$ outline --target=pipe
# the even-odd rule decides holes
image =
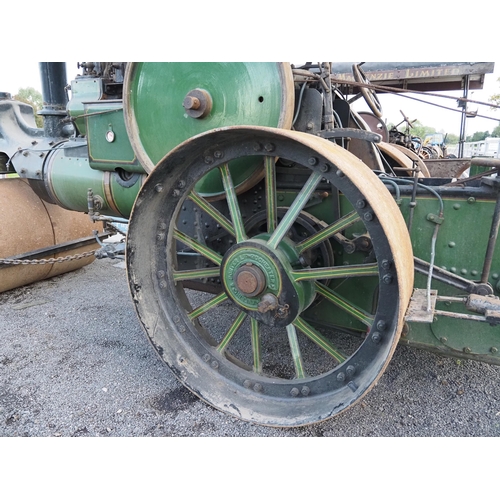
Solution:
[[[73,131],[71,127],[66,126],[65,119],[67,118],[66,107],[68,100],[65,88],[67,84],[66,77],[66,63],[62,62],[41,62],[39,65],[42,88],[43,109],[38,113],[44,117],[44,132],[46,137],[69,137]]]

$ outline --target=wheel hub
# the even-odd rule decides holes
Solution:
[[[291,277],[292,263],[298,264],[298,258],[291,241],[285,242],[277,249],[273,250],[267,246],[264,238],[261,234],[258,238],[254,238],[233,246],[226,254],[223,261],[221,275],[224,288],[229,297],[235,305],[259,321],[270,326],[287,326],[313,301],[314,293],[309,283],[303,282],[295,283]]]
[[[248,297],[254,297],[260,294],[266,286],[266,279],[262,270],[250,262],[248,262],[237,270],[234,275],[234,281],[239,291],[244,295]]]

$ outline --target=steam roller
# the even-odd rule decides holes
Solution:
[[[1,209],[13,214],[10,233],[36,247],[57,245],[57,232],[65,223],[55,215],[58,209],[88,218],[86,231],[100,224],[126,234],[126,243],[100,244],[96,257],[124,257],[133,306],[153,348],[182,384],[210,405],[237,418],[263,425],[289,427],[311,424],[337,415],[360,401],[380,379],[399,342],[452,356],[500,364],[498,326],[500,319],[500,256],[496,250],[500,211],[497,182],[490,179],[457,188],[448,178],[431,179],[425,163],[410,151],[390,142],[380,118],[382,109],[366,74],[354,63],[349,79],[339,79],[330,63],[308,64],[298,67],[285,63],[177,63],[78,63],[82,73],[71,82],[71,99],[55,90],[64,88],[58,63],[40,63],[46,82],[43,132],[22,125],[23,105],[8,99],[0,100],[3,117],[10,116],[9,128],[0,122],[0,159],[5,157],[4,170],[14,169],[19,179],[0,179]],[[471,253],[459,245],[466,226],[477,247],[485,250]],[[363,98],[374,114],[358,113],[351,108],[353,99]],[[39,219],[40,234],[24,236],[19,227]],[[23,213],[12,213],[22,196]],[[469,335],[471,321],[477,334]]]

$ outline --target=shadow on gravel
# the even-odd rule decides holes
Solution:
[[[190,406],[199,401],[199,399],[191,392],[182,386],[175,389],[162,392],[161,394],[150,401],[150,406],[157,411],[168,413],[176,413],[186,409]]]

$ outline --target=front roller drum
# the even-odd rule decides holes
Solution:
[[[86,214],[66,210],[57,205],[47,203],[38,197],[26,181],[19,178],[9,178],[0,181],[0,212],[3,216],[2,223],[2,237],[0,241],[0,258],[11,259],[17,256],[93,236],[92,230],[102,230],[102,223],[94,224]],[[92,256],[52,264],[18,265],[0,268],[0,293],[9,290],[78,269],[94,261],[96,257]],[[56,251],[43,257],[45,259],[57,259],[95,250],[100,247],[97,241],[93,239],[77,248]]]
[[[321,138],[299,132],[259,127],[229,127],[198,135],[175,148],[153,170],[139,194],[131,216],[127,245],[127,263],[129,284],[139,318],[156,351],[184,385],[209,404],[240,419],[271,426],[297,426],[310,424],[332,417],[359,401],[372,387],[384,371],[397,344],[413,286],[413,255],[405,223],[391,195],[370,169],[349,152]],[[262,156],[265,167],[263,208],[267,222],[257,232],[246,223],[227,163],[250,154]],[[304,230],[297,225],[307,201],[321,188],[325,190],[326,180],[343,194],[354,209],[299,239],[290,237]],[[369,234],[373,251],[357,256],[351,264],[318,257],[325,244],[351,231]],[[362,336],[345,338],[331,326],[322,329],[308,315],[323,300],[365,325]],[[292,204],[284,209],[276,204],[276,164],[301,166],[307,179]],[[194,190],[198,180],[216,168],[224,181],[225,201],[209,202]],[[372,311],[341,295],[345,283],[369,280],[377,285],[370,300]],[[219,291],[212,294],[191,290],[193,281],[201,284],[209,281],[219,284]],[[217,238],[203,237],[204,224],[216,224],[220,231]],[[185,213],[197,211],[197,222],[189,229]]]

